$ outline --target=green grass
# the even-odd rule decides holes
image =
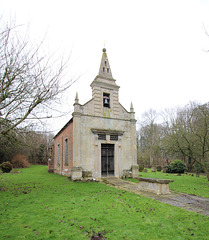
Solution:
[[[154,178],[175,180],[174,181],[174,182],[169,183],[169,190],[185,193],[204,197],[209,198],[209,182],[205,176],[196,177],[195,173],[194,176],[190,176],[185,174],[181,174],[181,177],[176,174],[171,174],[160,172],[153,173],[149,168],[147,173],[141,172],[139,173],[140,177]]]
[[[190,212],[165,204],[128,192],[120,190],[95,182],[86,183],[76,182],[71,182],[65,177],[58,175],[48,173],[46,166],[32,166],[27,169],[20,170],[18,174],[11,173],[7,174],[0,174],[0,239],[76,239],[80,240],[85,239],[90,239],[92,235],[100,234],[106,239],[150,239],[208,239],[209,233],[209,218],[202,215]]]

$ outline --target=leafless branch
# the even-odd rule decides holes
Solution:
[[[26,38],[21,38],[18,32],[18,28],[15,26],[6,26],[0,30],[0,135],[4,135],[18,127],[34,112],[37,117],[37,113],[43,113],[43,107],[46,107],[47,103],[56,100],[60,94],[67,90],[77,79],[73,79],[66,83],[62,83],[61,80],[65,74],[65,70],[68,64],[69,58],[65,60],[62,58],[59,62],[52,57],[54,56],[44,57],[39,57],[43,41],[35,48],[31,48]],[[42,114],[39,119],[47,117]]]

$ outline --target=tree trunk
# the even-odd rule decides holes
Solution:
[[[209,171],[207,170],[205,171],[206,175],[206,176],[209,182]]]
[[[202,165],[204,172],[205,170],[206,176],[209,182],[209,171],[205,165],[206,164],[202,164],[202,163],[200,164]]]
[[[152,156],[152,152],[150,150],[150,165],[152,168],[153,161]]]
[[[209,182],[209,171],[206,166],[205,163],[205,159],[201,160],[203,161],[198,161],[194,159],[195,162],[200,164],[202,167],[205,173],[208,180]]]

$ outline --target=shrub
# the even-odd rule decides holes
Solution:
[[[22,154],[16,154],[12,159],[12,161],[11,161],[14,168],[25,168],[29,167],[29,164],[27,156],[26,156]]]
[[[158,172],[161,172],[162,168],[161,166],[157,166],[157,168],[156,168]]]
[[[144,166],[143,165],[139,165],[139,172],[142,172],[144,170]]]
[[[178,160],[174,160],[173,163],[172,161],[168,167],[166,172],[169,173],[184,173],[185,169],[186,171],[186,166],[184,162],[180,160],[176,159]]]
[[[195,172],[198,173],[204,173],[204,169],[202,167],[199,163],[195,163],[194,168]]]
[[[0,166],[4,174],[5,173],[9,173],[12,169],[12,164],[11,163],[7,161],[7,162],[2,163]]]

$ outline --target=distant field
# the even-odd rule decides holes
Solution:
[[[209,233],[209,218],[199,214],[193,213],[165,204],[128,192],[120,190],[98,183],[78,183],[70,182],[67,177],[47,173],[47,166],[32,166],[27,169],[19,170],[19,173],[0,174],[0,239],[68,239],[78,240],[89,239],[93,236],[99,236],[94,239],[135,239],[183,239],[208,239]],[[151,175],[143,173],[143,176],[151,176]]]

